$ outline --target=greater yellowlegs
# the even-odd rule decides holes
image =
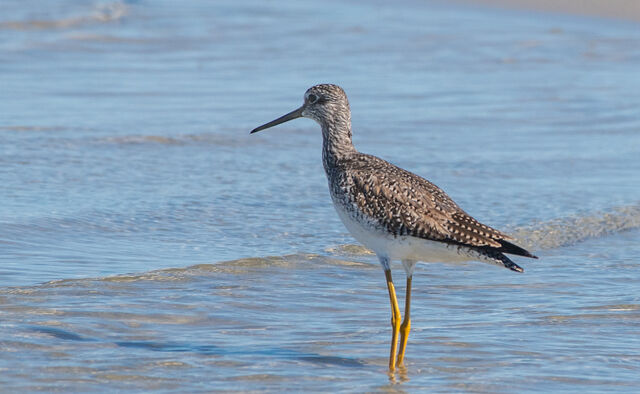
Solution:
[[[301,107],[281,117],[254,129],[251,134],[300,117],[311,118],[321,125],[323,137],[322,157],[332,200],[339,216],[346,227],[357,240],[375,252],[384,270],[392,309],[392,338],[389,362],[390,371],[403,364],[410,326],[410,304],[412,277],[416,262],[457,262],[474,260],[496,264],[517,272],[523,272],[522,268],[510,260],[504,253],[534,258],[538,258],[510,241],[511,237],[479,222],[462,210],[444,191],[425,179],[377,157],[357,152],[352,143],[350,108],[346,94],[340,86],[329,84],[321,84],[309,88],[304,95],[304,102]],[[391,274],[390,263],[393,259],[401,261],[406,273],[406,293],[404,319],[401,325],[401,315]],[[398,351],[398,334],[400,334],[400,343]]]

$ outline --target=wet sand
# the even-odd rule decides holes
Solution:
[[[606,1],[596,0],[461,0],[461,2],[488,5],[501,7],[522,9],[536,11],[553,12],[607,18],[627,20],[640,22],[640,1],[632,0],[610,0]]]

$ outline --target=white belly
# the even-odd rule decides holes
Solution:
[[[472,260],[467,254],[457,246],[435,241],[432,241],[410,236],[399,236],[395,237],[391,234],[385,232],[369,223],[364,223],[357,220],[346,210],[339,204],[334,204],[341,220],[350,233],[361,243],[373,251],[379,256],[383,256],[393,260],[409,260],[427,262],[462,262]]]

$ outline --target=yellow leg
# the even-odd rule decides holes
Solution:
[[[392,328],[392,337],[389,362],[389,367],[390,371],[394,371],[396,364],[396,358],[398,335],[400,328],[401,316],[396,294],[394,285],[393,285],[391,273],[390,269],[385,269],[385,277],[386,277],[389,294],[391,304],[392,314],[391,322]]]
[[[411,289],[412,281],[412,276],[407,276],[406,289],[405,307],[404,320],[400,328],[400,336],[401,334],[399,352],[397,358],[397,365],[402,367],[409,333],[411,327],[410,312]]]

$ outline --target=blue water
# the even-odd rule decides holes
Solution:
[[[5,391],[71,390],[198,391],[223,390],[397,391],[638,391],[640,387],[640,290],[638,269],[640,214],[640,30],[636,23],[406,0],[392,4],[365,2],[151,2],[11,1],[0,4],[0,277],[0,387]],[[252,136],[251,129],[299,106],[305,89],[320,82],[340,83],[350,96],[355,146],[428,178],[446,190],[466,211],[488,224],[511,232],[542,258],[536,261],[521,260],[524,276],[479,263],[459,266],[419,265],[414,281],[412,334],[407,352],[407,370],[391,378],[386,372],[390,328],[386,287],[375,257],[356,247],[332,209],[320,160],[321,133],[314,122],[301,119]],[[403,272],[395,270],[398,292],[403,294]]]

